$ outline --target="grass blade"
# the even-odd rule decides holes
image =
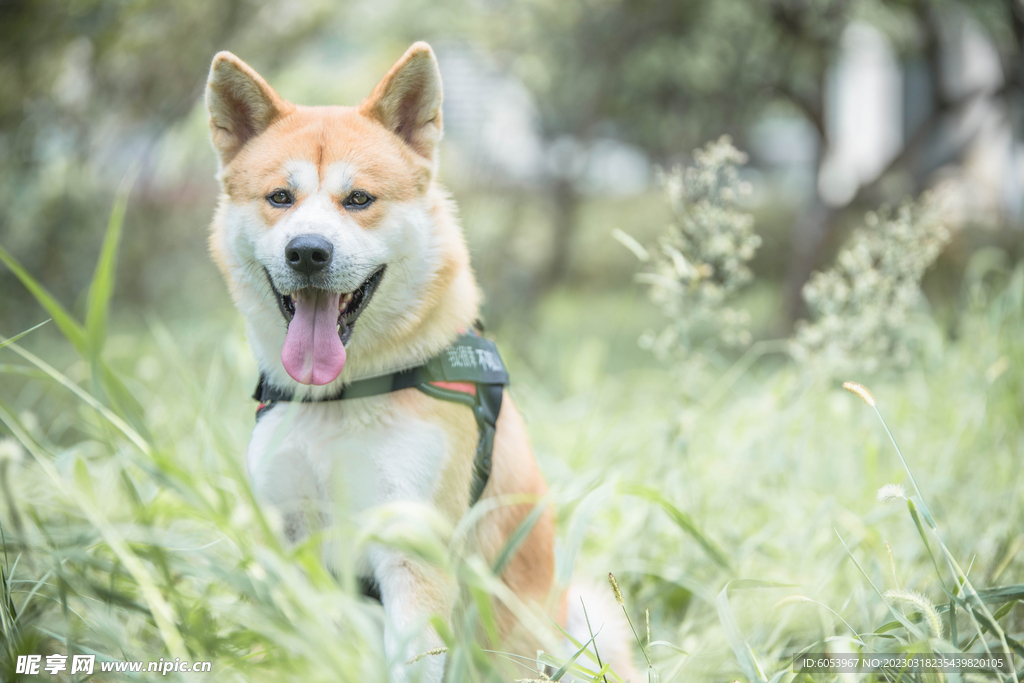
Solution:
[[[770,587],[775,585],[767,582],[753,581],[729,581],[719,594],[717,600],[718,615],[728,640],[741,668],[750,682],[768,683],[766,677],[753,652],[745,640],[739,627],[729,602],[728,593],[729,588],[734,586],[740,589],[750,587]]]
[[[649,644],[649,648],[658,647],[665,647],[683,655],[692,657],[693,655],[680,647],[670,642],[662,640],[654,641]]]
[[[908,499],[907,503],[910,513],[934,567],[940,583],[942,582],[942,574],[925,532],[919,512],[915,503],[912,499]]]
[[[977,591],[977,595],[983,602],[988,603],[1000,602],[1007,600],[1024,600],[1024,584],[1015,584],[996,588]]]
[[[886,605],[889,610],[905,629],[916,638],[922,640],[925,638],[925,634],[912,623],[896,610],[892,606],[889,602],[871,580],[837,530],[835,530],[837,535],[845,550],[865,579],[877,595]]]
[[[153,457],[153,449],[149,442],[126,422],[64,375],[41,359],[16,344],[12,344],[11,348],[20,355],[77,396],[83,401],[98,412],[144,453],[149,456]]]
[[[492,568],[495,575],[500,576],[507,567],[518,550],[525,541],[536,525],[547,507],[547,501],[541,501],[536,503],[528,515],[522,520],[508,539],[493,564]]]
[[[1016,599],[1005,604],[993,614],[993,618],[997,622],[1007,615],[1017,603]],[[983,624],[982,632],[972,638],[970,642],[960,648],[963,651],[968,651],[980,637],[990,630]],[[951,610],[955,610],[955,604],[952,598],[950,601]],[[954,643],[957,642],[955,636],[952,639]]]
[[[135,173],[133,169],[123,180],[118,190],[108,223],[100,253],[89,289],[85,329],[88,343],[93,355],[98,356],[105,341],[110,302],[113,292],[118,248],[123,227],[128,197],[135,178]]]
[[[718,565],[727,570],[731,571],[731,565],[725,552],[701,530],[688,514],[680,510],[655,489],[640,485],[628,485],[623,487],[623,492],[627,494],[642,498],[659,505],[678,527],[693,538]]]
[[[951,599],[948,604],[949,614],[948,618],[950,629],[950,641],[957,644],[959,640],[958,636],[957,617],[955,602]],[[967,648],[961,648],[962,651]]]
[[[551,680],[554,681],[560,681],[563,676],[569,671],[579,657],[589,646],[595,639],[597,634],[590,638],[581,648],[552,675]]]
[[[0,340],[0,349],[10,344],[19,340],[30,333],[41,327],[52,319],[48,319],[18,334],[13,337]]]
[[[895,449],[916,493],[921,505],[921,512],[925,520],[932,529],[936,529],[936,525],[915,478],[904,455],[876,404],[871,406],[882,424],[890,441]]]
[[[585,604],[581,595],[580,600],[586,621],[587,626],[592,642],[596,637],[593,631],[585,605]],[[608,683],[607,678],[603,676],[603,672],[607,670],[607,666],[602,661],[595,641],[595,654],[598,666],[601,667],[602,671],[601,675],[604,679],[604,683]]]
[[[87,349],[87,337],[84,329],[72,316],[38,281],[34,279],[12,255],[0,245],[0,259],[15,275],[50,315],[57,326],[80,353],[85,353]]]
[[[147,604],[155,625],[171,655],[185,659],[188,655],[183,638],[176,625],[177,618],[172,607],[165,599],[143,564],[113,524],[108,521],[84,495],[73,486],[69,486],[53,464],[36,445],[4,404],[0,403],[0,419],[31,454],[40,468],[57,488],[82,511],[92,524],[97,528],[112,551],[135,581],[141,595]]]

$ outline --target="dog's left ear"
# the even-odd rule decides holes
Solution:
[[[413,44],[391,69],[370,95],[358,108],[361,113],[380,122],[383,126],[397,135],[419,155],[429,160],[434,161],[436,149],[442,135],[442,88],[440,71],[434,53],[426,42],[418,42]]]

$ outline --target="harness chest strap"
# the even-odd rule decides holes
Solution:
[[[374,396],[410,388],[414,388],[436,399],[463,404],[471,408],[478,427],[478,441],[474,459],[470,495],[470,506],[479,500],[490,476],[497,419],[501,408],[503,390],[509,383],[509,376],[494,343],[473,333],[463,333],[452,345],[422,365],[397,372],[357,381],[345,386],[336,395],[315,399],[303,398],[301,402],[319,402],[345,400]],[[252,398],[260,402],[257,412],[257,419],[277,402],[289,402],[293,400],[293,394],[268,384],[262,373]]]

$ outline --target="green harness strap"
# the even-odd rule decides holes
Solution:
[[[462,333],[453,344],[422,365],[397,372],[357,381],[345,386],[335,395],[323,398],[302,398],[301,402],[320,402],[355,399],[384,394],[409,388],[415,388],[434,398],[462,404],[471,408],[478,427],[478,442],[474,459],[470,495],[470,507],[479,500],[490,477],[497,418],[500,412],[503,390],[509,383],[508,373],[494,343],[474,333]],[[262,373],[252,398],[260,402],[256,415],[257,420],[278,402],[291,402],[294,396],[292,392],[283,390],[269,384]],[[467,391],[460,385],[472,385],[475,391]]]

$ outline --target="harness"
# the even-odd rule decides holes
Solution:
[[[509,376],[494,343],[474,333],[462,333],[453,344],[439,354],[421,365],[396,372],[356,381],[345,386],[335,395],[323,398],[302,398],[301,402],[322,402],[364,398],[414,388],[434,398],[465,405],[471,408],[477,424],[479,437],[473,464],[470,497],[470,507],[478,501],[488,481],[491,472],[496,423],[501,407],[503,388],[509,384]],[[257,420],[278,402],[292,402],[295,394],[268,384],[262,373],[252,398],[260,402],[256,415]]]

